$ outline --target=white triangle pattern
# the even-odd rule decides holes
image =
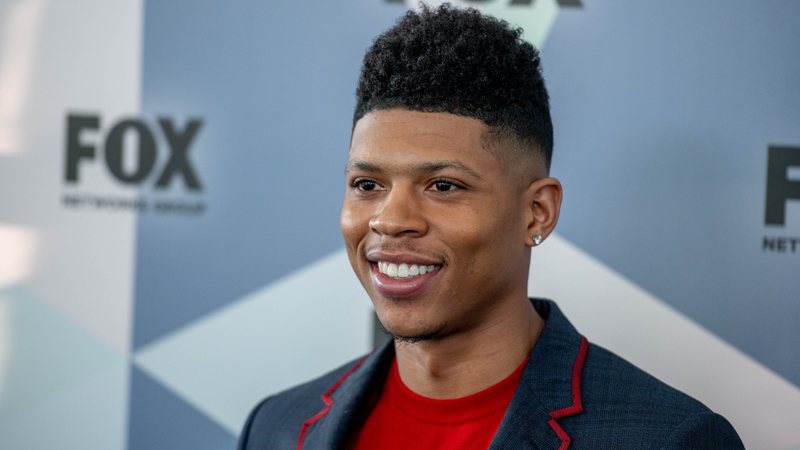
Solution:
[[[136,352],[135,361],[138,366],[233,433],[238,433],[250,409],[261,398],[322,374],[370,350],[372,314],[370,301],[352,272],[345,251],[339,251],[249,295],[225,308],[169,335]]]

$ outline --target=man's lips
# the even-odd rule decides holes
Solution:
[[[373,284],[381,295],[391,298],[409,298],[419,295],[427,288],[443,266],[441,262],[429,257],[416,254],[404,253],[390,253],[379,251],[367,252],[367,258],[370,264],[370,271]]]
[[[432,281],[439,273],[439,269],[419,275],[402,278],[397,278],[384,274],[379,271],[377,263],[370,263],[370,271],[372,283],[381,295],[388,298],[409,298],[417,296],[421,294],[425,291]]]

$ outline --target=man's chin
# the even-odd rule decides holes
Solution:
[[[403,330],[403,332],[394,332],[390,329],[387,328],[387,331],[394,341],[399,343],[414,344],[429,341],[435,341],[441,339],[444,335],[445,323],[439,326],[429,330],[421,330],[417,331]]]

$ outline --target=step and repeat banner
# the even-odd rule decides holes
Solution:
[[[232,449],[248,411],[261,398],[318,375],[373,348],[374,324],[370,303],[350,269],[337,226],[360,59],[373,38],[417,2],[392,0],[287,1],[5,0],[0,3],[0,449]],[[590,340],[606,346],[730,418],[750,449],[800,449],[800,84],[800,2],[790,1],[474,0],[462,1],[526,29],[525,37],[541,47],[555,127],[554,173],[566,188],[558,233],[533,252],[530,294],[554,298]]]

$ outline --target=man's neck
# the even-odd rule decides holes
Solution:
[[[527,359],[543,328],[544,322],[526,298],[524,302],[518,302],[477,328],[442,338],[412,343],[396,341],[395,345],[399,372],[404,384],[419,395],[431,398],[460,398],[483,390],[497,383],[509,375]]]

